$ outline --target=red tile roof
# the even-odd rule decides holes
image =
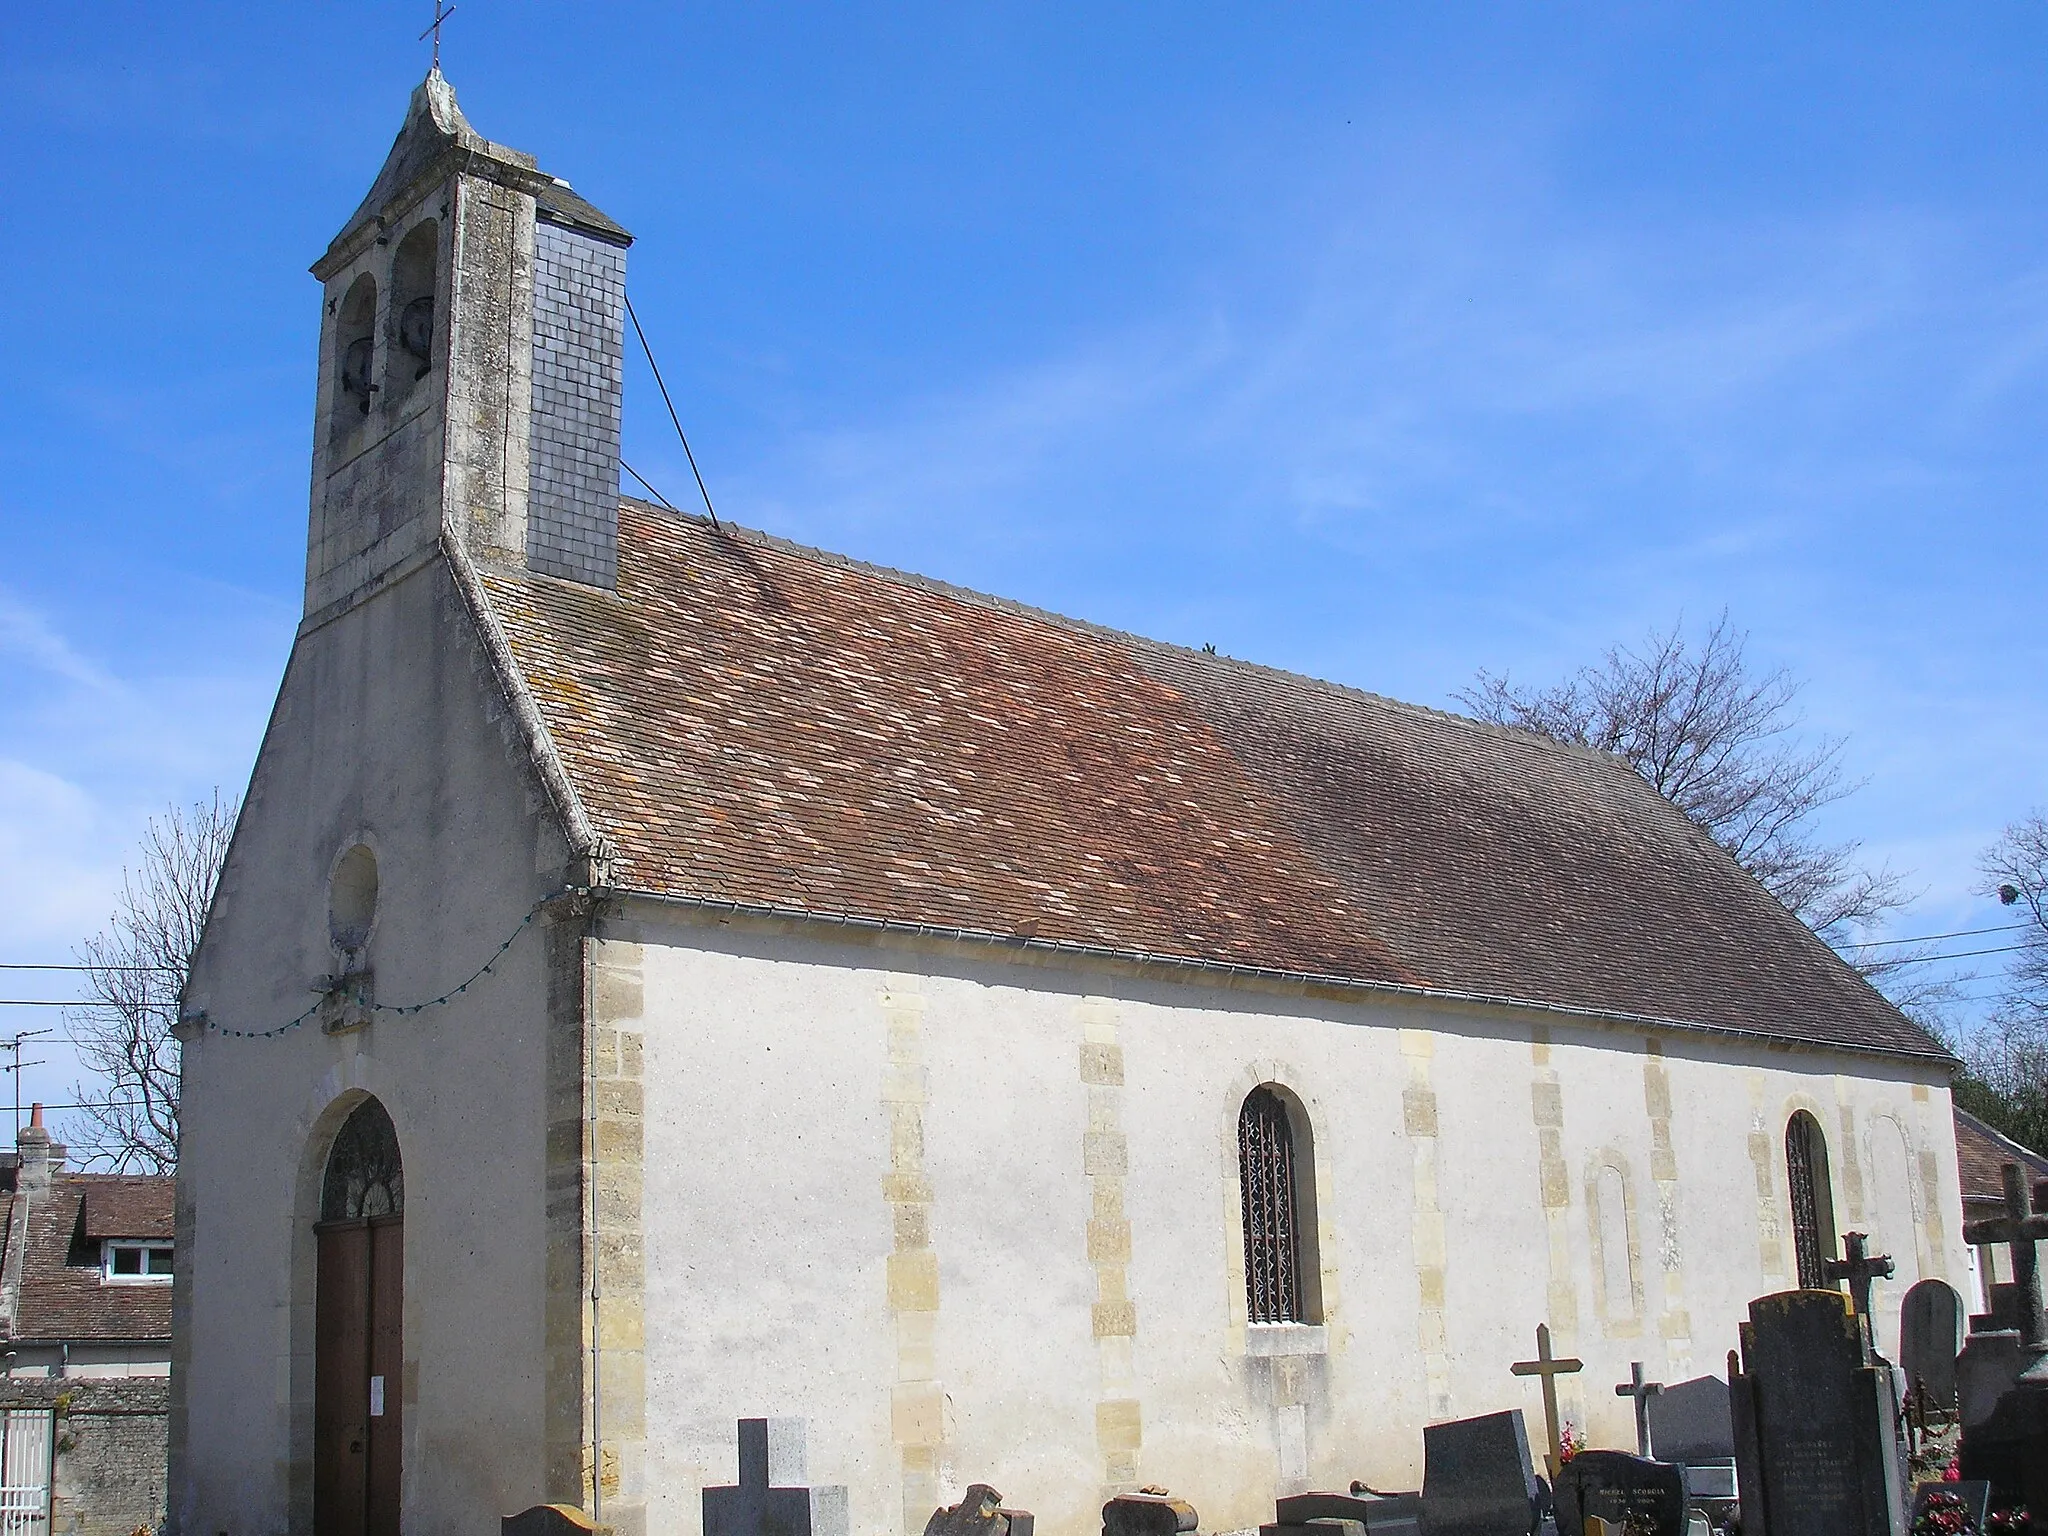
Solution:
[[[1886,1002],[1620,759],[1271,669],[1137,638],[628,501],[622,509],[618,594],[516,572],[487,572],[484,585],[563,762],[596,825],[616,846],[613,883],[632,890],[1332,977],[1482,994],[1599,1013],[1640,1015],[1803,1042],[1945,1058],[1942,1048]]]
[[[26,1343],[170,1339],[170,1286],[166,1284],[107,1284],[102,1278],[101,1237],[170,1238],[176,1180],[166,1176],[83,1174],[56,1174],[47,1195],[31,1195],[19,1301],[12,1339]],[[0,1227],[11,1223],[14,1197],[0,1203]],[[101,1211],[106,1230],[89,1232],[93,1210]]]
[[[2019,1145],[1960,1107],[1953,1108],[1958,1165],[1962,1196],[1966,1205],[1986,1204],[2004,1207],[2002,1166],[2008,1162],[2019,1162],[2031,1182],[2048,1178],[2048,1159]]]

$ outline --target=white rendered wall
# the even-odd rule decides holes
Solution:
[[[486,979],[449,1006],[330,1036],[312,1022],[270,1041],[203,1035],[186,1043],[180,1177],[182,1342],[174,1380],[184,1402],[184,1450],[172,1472],[171,1507],[186,1531],[280,1531],[309,1471],[312,1282],[307,1263],[324,1153],[355,1094],[372,1093],[388,1108],[401,1143],[406,1191],[404,1331],[404,1513],[409,1530],[491,1533],[500,1516],[539,1501],[542,1491],[545,1091],[543,938],[536,920]],[[339,853],[360,837],[378,852],[381,900],[370,950],[378,1000],[405,1004],[439,994],[480,966],[556,879],[565,853],[523,776],[523,760],[444,567],[428,566],[300,641],[281,690],[191,989],[191,1000],[227,1028],[266,1029],[300,1014],[335,961],[327,930],[327,874]]]
[[[1126,1368],[1143,1417],[1136,1478],[1188,1496],[1212,1531],[1254,1526],[1289,1487],[1416,1487],[1433,1390],[1453,1417],[1521,1406],[1541,1442],[1537,1390],[1508,1373],[1545,1319],[1588,1368],[1566,1388],[1567,1410],[1601,1444],[1633,1447],[1630,1407],[1611,1392],[1638,1359],[1654,1380],[1720,1372],[1751,1298],[1794,1283],[1769,1258],[1792,1264],[1783,1164],[1784,1118],[1799,1104],[1817,1113],[1829,1138],[1837,1225],[1899,1238],[1899,1283],[1881,1289],[1880,1338],[1891,1344],[1904,1285],[1924,1273],[1967,1282],[1946,1085],[1934,1070],[1665,1034],[1652,1056],[1641,1033],[1524,1016],[1168,987],[1140,979],[963,963],[734,928],[619,928],[644,944],[648,1529],[699,1530],[699,1488],[735,1477],[734,1419],[795,1414],[809,1419],[811,1481],[850,1485],[853,1530],[871,1535],[924,1525],[926,1490],[903,1453],[905,1373],[928,1373],[944,1390],[937,1496],[986,1480],[1060,1536],[1092,1531],[1107,1478],[1096,1410]],[[1235,1186],[1235,1124],[1244,1093],[1263,1080],[1291,1089],[1313,1119],[1326,1310],[1321,1354],[1263,1356],[1315,1336],[1245,1328]],[[892,1287],[892,1102],[918,1094],[937,1274],[937,1311],[907,1336]],[[1087,1134],[1112,1120],[1123,1136],[1134,1337],[1106,1344],[1095,1330],[1103,1274],[1091,1252]],[[1639,1304],[1596,1307],[1586,1177],[1606,1164],[1626,1170]],[[1430,1234],[1407,1093],[1425,1081],[1435,1103],[1434,1198],[1443,1213],[1441,1334],[1433,1389],[1424,1278]],[[1077,1064],[1091,1031],[1121,1049],[1122,1087],[1091,1087]],[[1872,1128],[1909,1139],[1911,1159],[1872,1160]],[[1667,1087],[1669,1147],[1655,1144],[1653,1067]],[[1541,1196],[1545,1155],[1566,1174],[1554,1219]],[[903,1076],[905,1028],[919,1043],[914,1077]]]

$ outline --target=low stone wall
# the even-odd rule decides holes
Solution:
[[[0,1406],[56,1409],[56,1446],[51,1536],[129,1536],[138,1529],[156,1532],[166,1509],[169,1378],[0,1379]]]

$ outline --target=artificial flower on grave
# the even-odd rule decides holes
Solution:
[[[1911,1536],[1979,1536],[1962,1495],[1944,1489],[1929,1492],[1911,1528]]]

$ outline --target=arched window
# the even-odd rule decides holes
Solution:
[[[1787,1126],[1785,1146],[1794,1241],[1799,1285],[1803,1290],[1827,1287],[1823,1264],[1835,1254],[1832,1196],[1827,1148],[1821,1126],[1811,1114],[1801,1109],[1793,1114]]]
[[[325,1223],[402,1215],[404,1206],[403,1173],[396,1130],[384,1106],[374,1098],[367,1098],[347,1117],[329,1153],[323,1183],[320,1218]]]
[[[431,218],[415,226],[401,241],[393,259],[391,277],[390,330],[385,382],[386,408],[394,407],[408,396],[415,385],[432,371],[434,359],[438,247],[438,225]]]
[[[1260,1086],[1247,1095],[1240,1112],[1238,1131],[1248,1321],[1255,1323],[1306,1323],[1315,1321],[1319,1277],[1313,1270],[1313,1178],[1305,1122],[1299,1133],[1288,1101],[1271,1086]]]
[[[374,377],[377,285],[368,274],[362,274],[350,287],[338,310],[334,340],[334,365],[336,369],[336,392],[332,415],[332,435],[337,439],[345,436],[368,415],[376,386]]]

